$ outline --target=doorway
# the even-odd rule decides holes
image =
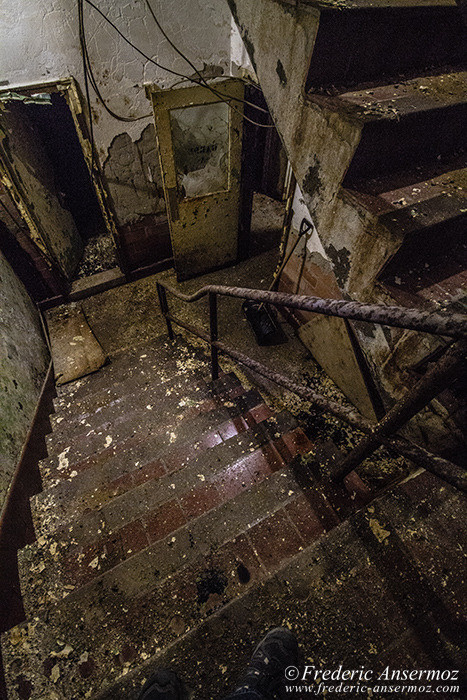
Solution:
[[[1,145],[0,152],[2,178],[29,229],[31,238],[70,284],[75,279],[92,275],[118,266],[113,219],[107,208],[105,194],[99,181],[92,182],[89,170],[90,146],[78,90],[73,78],[61,81],[1,91]]]
[[[32,102],[24,105],[26,114],[37,131],[51,164],[54,176],[55,186],[61,205],[71,213],[84,247],[83,255],[73,278],[85,277],[117,266],[117,261],[114,241],[106,225],[75,128],[72,115],[64,96],[58,92],[50,92],[51,104],[37,104]]]

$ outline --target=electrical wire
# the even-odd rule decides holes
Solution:
[[[206,83],[164,66],[141,50],[129,39],[125,35],[100,9],[92,0],[78,0],[85,2],[95,10],[117,33],[124,41],[149,62],[165,71],[199,85],[207,88],[223,101],[228,103],[230,108],[242,115],[244,119],[256,126],[264,128],[275,128],[275,124],[263,124],[255,121],[243,114],[232,105],[225,98],[229,100],[238,99],[238,101],[246,103],[260,110],[269,114],[266,110],[253,104],[239,98],[232,98],[231,96],[223,95]]]
[[[150,0],[145,0],[145,3],[157,26],[160,31],[169,44],[175,51],[193,70],[203,84],[217,96],[221,96],[227,98],[225,101],[237,101],[250,106],[264,113],[269,115],[269,111],[247,100],[227,95],[216,90],[213,86],[208,84],[205,78],[190,59],[180,50],[167,34],[157,17],[149,1]]]
[[[84,59],[83,68],[85,75],[85,80],[88,78],[99,100],[109,115],[119,121],[126,122],[132,122],[151,117],[152,114],[143,115],[138,117],[127,117],[118,114],[108,106],[103,97],[98,86],[92,67],[87,46],[86,36],[84,22],[84,10],[81,9],[80,23],[79,28],[80,42]],[[78,0],[80,6],[83,9],[82,0]]]

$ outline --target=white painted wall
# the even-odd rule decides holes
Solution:
[[[79,45],[77,8],[75,0],[9,0],[3,4],[0,19],[0,86],[25,84],[74,76],[83,88],[82,66]],[[138,116],[150,113],[150,107],[143,88],[145,82],[155,83],[166,89],[180,79],[149,63],[124,42],[96,11],[85,3],[85,17],[89,52],[102,93],[111,108],[118,113],[127,116]],[[226,75],[230,73],[231,16],[226,0],[151,0],[152,7],[168,34],[199,69],[211,64],[221,67]],[[190,75],[194,72],[174,51],[160,33],[143,0],[95,0],[95,4],[138,46],[152,58],[174,70]],[[123,132],[128,132],[134,142],[152,118],[126,124],[115,120],[105,113],[94,94],[91,104],[96,116],[95,137],[102,162],[113,138]]]

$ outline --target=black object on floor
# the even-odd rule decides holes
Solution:
[[[247,320],[255,334],[258,345],[263,346],[268,346],[286,343],[288,339],[281,327],[277,321],[277,312],[271,307],[263,303],[257,302],[251,300],[247,300],[242,303],[242,308]]]

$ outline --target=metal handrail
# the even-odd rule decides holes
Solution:
[[[211,373],[213,380],[219,377],[218,353],[222,352],[261,375],[293,392],[366,434],[365,438],[338,462],[329,462],[323,467],[335,481],[341,480],[382,444],[388,447],[467,493],[467,475],[458,465],[433,454],[409,440],[395,433],[452,381],[465,364],[467,341],[461,340],[451,345],[435,366],[428,371],[405,397],[395,404],[382,420],[377,423],[368,420],[355,409],[351,409],[307,388],[299,385],[218,340],[217,295],[229,296],[311,311],[318,313],[389,325],[458,338],[467,337],[467,316],[456,314],[445,317],[438,313],[422,312],[410,309],[332,300],[218,285],[207,285],[191,295],[186,295],[170,285],[157,281],[157,289],[161,310],[165,318],[170,340],[175,337],[172,326],[175,323],[208,343],[211,348]],[[166,291],[183,301],[190,303],[209,295],[210,329],[209,333],[173,316],[169,311]]]
[[[171,285],[158,283],[180,300],[191,303],[211,294],[246,299],[289,308],[293,308],[315,313],[403,328],[416,331],[456,338],[467,338],[467,315],[457,313],[448,315],[434,311],[425,311],[397,306],[389,306],[378,304],[370,304],[352,301],[329,299],[313,296],[294,295],[286,293],[220,285],[205,285],[192,295],[185,295]]]

